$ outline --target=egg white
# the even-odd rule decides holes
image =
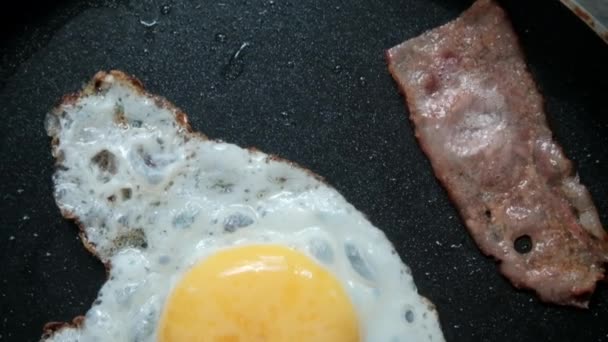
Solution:
[[[65,216],[77,219],[83,230],[83,241],[109,268],[109,277],[82,323],[50,331],[43,337],[44,341],[155,341],[157,324],[166,298],[177,281],[193,265],[216,251],[241,245],[268,243],[288,246],[308,255],[325,267],[341,282],[355,306],[365,341],[443,341],[437,315],[431,303],[418,294],[409,269],[402,261],[387,238],[337,192],[313,174],[293,164],[257,151],[207,139],[200,134],[191,132],[185,115],[165,100],[145,93],[138,82],[120,72],[99,73],[80,94],[65,99],[47,118],[46,132],[53,138],[53,155],[57,158],[58,167],[53,179],[57,204]]]

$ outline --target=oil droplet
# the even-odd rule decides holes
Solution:
[[[168,4],[163,4],[160,9],[161,14],[166,15],[170,13],[171,11],[171,6]]]
[[[146,27],[151,27],[155,26],[158,22],[159,8],[157,0],[129,0],[129,6],[133,11],[135,15],[139,18],[139,22]]]
[[[251,44],[245,41],[236,52],[232,56],[224,68],[223,73],[224,78],[228,80],[234,80],[238,78],[242,74],[244,69],[243,50]]]
[[[294,120],[288,119],[283,122],[284,126],[289,127],[294,127],[296,126],[296,122]]]
[[[291,126],[295,126],[296,124],[296,122],[292,119],[290,117],[290,112],[292,113],[294,112],[288,111],[281,111],[280,114],[281,118],[278,120],[274,120],[277,121],[282,121],[283,125],[288,127]]]
[[[140,20],[140,23],[146,27],[150,28],[158,24],[157,20],[148,21],[144,20]]]
[[[226,42],[226,35],[222,33],[217,33],[215,36],[215,40],[222,43]]]
[[[365,77],[361,76],[360,78],[359,76],[359,84],[361,87],[365,87],[367,85],[367,81]]]

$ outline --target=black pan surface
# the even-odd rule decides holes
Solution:
[[[209,136],[272,153],[297,162],[323,176],[389,237],[406,263],[411,267],[420,292],[436,303],[447,341],[608,341],[608,286],[601,284],[588,311],[541,304],[531,292],[515,290],[497,271],[494,261],[479,253],[416,143],[402,99],[388,73],[383,54],[387,48],[456,17],[471,1],[428,0],[342,1],[249,0],[204,2],[152,0],[147,11],[135,2],[105,1],[67,1],[46,3],[42,10],[26,0],[20,11],[5,12],[4,17],[16,17],[20,22],[3,30],[0,102],[2,138],[1,153],[0,259],[2,267],[0,289],[0,341],[36,341],[46,320],[68,320],[87,311],[105,277],[102,265],[81,247],[74,224],[63,219],[53,201],[51,179],[53,161],[43,127],[43,117],[62,94],[78,90],[96,71],[117,68],[139,77],[151,92],[165,96],[189,114],[193,127]],[[503,1],[522,42],[531,69],[545,95],[550,124],[569,157],[577,163],[580,176],[593,195],[605,226],[608,221],[608,118],[605,105],[608,88],[608,46],[557,1],[512,1]],[[152,11],[158,24],[148,28],[139,22]],[[239,61],[230,63],[232,54],[247,41]]]

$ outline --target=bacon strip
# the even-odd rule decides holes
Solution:
[[[470,233],[482,251],[501,261],[500,270],[516,287],[533,289],[543,301],[586,308],[597,281],[604,278],[604,267],[608,260],[608,239],[587,189],[580,184],[572,165],[553,138],[545,117],[542,98],[527,68],[515,34],[503,10],[493,0],[479,0],[456,20],[387,50],[388,68],[405,96],[420,145],[430,160],[436,176],[443,184],[460,213]]]

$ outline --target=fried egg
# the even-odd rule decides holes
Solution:
[[[62,103],[46,116],[46,130],[52,138],[52,152],[57,161],[53,182],[55,198],[63,216],[77,220],[84,245],[107,266],[108,278],[88,312],[72,323],[48,325],[42,341],[212,341],[216,342],[275,341],[389,342],[410,341],[444,341],[434,306],[418,293],[410,272],[384,234],[318,176],[292,163],[264,153],[209,139],[191,130],[185,114],[164,99],[146,93],[140,82],[118,71],[98,73],[82,92],[64,97]]]

